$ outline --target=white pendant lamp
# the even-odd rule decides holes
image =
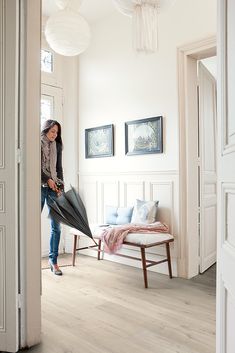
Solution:
[[[78,55],[83,52],[88,48],[90,41],[90,30],[89,26],[87,22],[78,12],[78,4],[80,7],[81,1],[76,0],[75,5],[77,6],[76,10],[74,6],[74,1],[68,0],[56,0],[57,6],[61,9],[49,17],[46,24],[45,29],[45,36],[48,43],[53,50],[57,53],[66,56],[74,56]]]
[[[143,51],[147,53],[151,53],[156,51],[158,47],[158,15],[160,12],[165,10],[174,4],[176,0],[113,0],[113,1],[120,12],[125,15],[132,17],[133,23],[133,38],[134,46],[137,51]]]

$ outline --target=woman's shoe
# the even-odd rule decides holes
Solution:
[[[56,275],[61,276],[63,274],[61,270],[60,269],[57,264],[53,264],[49,263],[50,265],[51,272],[52,272]]]

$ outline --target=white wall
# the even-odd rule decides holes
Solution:
[[[104,184],[114,180],[120,181],[120,175],[124,173],[129,183],[139,175],[140,185],[148,175],[148,178],[155,173],[161,173],[161,182],[171,175],[173,184],[173,195],[176,205],[171,211],[173,214],[175,235],[178,236],[178,168],[179,154],[178,131],[178,99],[177,66],[177,48],[185,44],[214,35],[216,31],[216,0],[178,0],[174,7],[159,16],[159,49],[157,53],[148,55],[135,53],[132,48],[131,27],[130,18],[122,15],[118,11],[112,15],[94,24],[92,28],[92,41],[89,49],[79,57],[79,167],[80,189],[89,206],[87,210],[92,222],[95,218],[99,221],[103,221],[94,208],[106,201],[104,197],[96,204],[92,203],[92,198],[99,194],[99,182]],[[164,153],[136,156],[125,156],[124,135],[124,122],[163,114],[164,120]],[[111,123],[115,124],[115,156],[107,158],[85,159],[84,142],[84,129]],[[110,174],[110,179],[103,182],[106,173]],[[160,204],[164,204],[164,195],[161,195]],[[148,192],[143,193],[143,197],[150,197]],[[118,203],[126,203],[119,198]],[[89,181],[91,187],[86,187]],[[154,176],[151,181],[156,181]]]
[[[178,0],[173,8],[159,16],[159,52],[151,55],[139,55],[132,50],[131,25],[130,18],[121,14],[117,11],[114,15],[95,24],[92,29],[92,43],[88,50],[80,56],[79,96],[80,146],[80,160],[79,165],[80,171],[91,171],[103,169],[122,170],[136,170],[141,162],[141,170],[155,170],[178,169],[178,132],[177,81],[177,47],[192,41],[206,37],[215,33],[216,23],[216,0]],[[160,155],[155,155],[128,157],[124,157],[124,121],[156,115],[164,115],[164,153]],[[115,157],[103,159],[89,160],[84,160],[84,128],[97,126],[114,122],[116,130]]]

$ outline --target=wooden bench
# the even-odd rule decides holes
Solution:
[[[142,262],[142,267],[143,271],[144,281],[145,288],[148,288],[147,268],[161,263],[168,262],[169,277],[172,278],[172,272],[170,252],[170,243],[174,241],[174,239],[172,235],[165,233],[147,233],[149,234],[141,233],[129,233],[126,237],[123,244],[132,247],[136,247],[140,249],[141,255],[140,257],[136,257],[123,254],[119,253],[115,253],[115,255],[127,258],[132,259],[138,260]],[[99,232],[95,231],[94,232],[93,238],[97,240],[97,245],[93,245],[79,248],[77,248],[77,243],[80,236],[86,236],[75,228],[71,228],[69,233],[73,235],[73,246],[72,261],[72,265],[75,266],[76,251],[87,249],[92,249],[98,252],[97,260],[101,260],[102,246],[102,241],[101,236],[102,232],[102,228],[99,228]],[[154,261],[146,259],[146,255],[145,251],[149,248],[159,246],[165,244],[166,248],[166,258],[159,261]]]

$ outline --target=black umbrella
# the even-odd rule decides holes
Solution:
[[[85,207],[81,198],[74,188],[73,187],[68,191],[63,193],[56,199],[51,198],[50,207],[50,217],[53,217],[57,222],[62,223],[76,229],[80,231],[92,239],[95,243],[97,245],[93,238],[92,233],[90,228]]]

